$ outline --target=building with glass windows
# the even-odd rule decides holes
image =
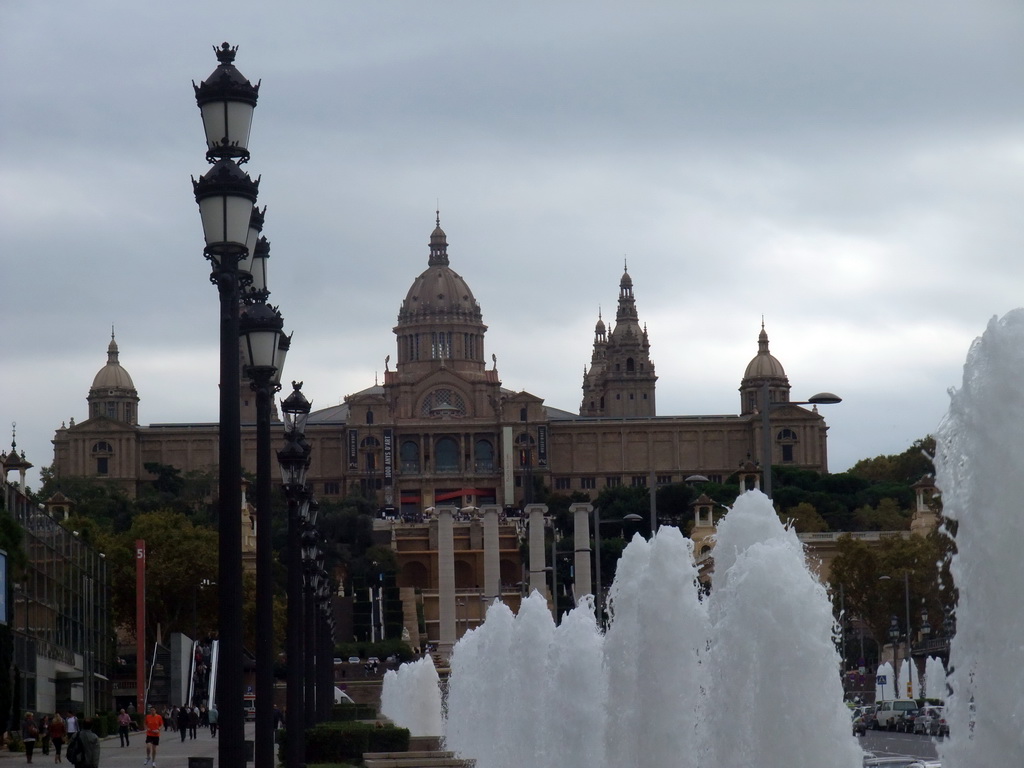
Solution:
[[[89,715],[111,708],[110,674],[114,651],[113,632],[110,620],[110,587],[105,555],[83,541],[77,533],[67,529],[25,494],[25,470],[31,466],[12,444],[11,452],[0,456],[4,471],[0,486],[5,514],[12,517],[22,532],[21,548],[25,556],[23,567],[16,551],[3,553],[7,599],[2,615],[13,641],[12,675],[15,682],[15,710],[45,713],[75,711]],[[8,472],[20,471],[20,482],[8,482]]]

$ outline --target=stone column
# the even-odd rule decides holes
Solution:
[[[438,577],[439,599],[438,613],[439,619],[439,652],[446,658],[450,657],[456,638],[455,574],[454,559],[454,532],[452,507],[437,507],[438,527]]]
[[[483,601],[487,607],[497,598],[500,597],[500,565],[499,542],[499,507],[495,505],[483,505],[481,509],[483,516],[484,573],[483,578]]]
[[[528,518],[529,552],[530,573],[529,584],[531,593],[535,590],[547,599],[550,598],[545,578],[546,552],[544,530],[544,516],[548,509],[546,504],[527,504],[524,510]]]
[[[594,507],[588,503],[573,503],[569,509],[573,515],[574,527],[574,569],[575,579],[573,587],[574,600],[577,605],[584,595],[593,594],[593,587],[591,571],[590,520]]]

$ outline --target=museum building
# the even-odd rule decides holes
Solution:
[[[739,414],[658,416],[656,412],[656,376],[646,326],[641,324],[628,269],[620,277],[614,324],[599,317],[595,327],[590,363],[583,376],[581,405],[576,413],[552,407],[539,395],[504,387],[493,354],[487,355],[482,311],[465,279],[450,266],[447,238],[438,221],[430,237],[427,266],[413,281],[397,312],[395,369],[386,364],[383,381],[346,397],[342,403],[311,413],[306,429],[312,449],[308,479],[319,498],[340,498],[354,488],[371,497],[391,517],[419,516],[434,505],[523,507],[541,486],[560,493],[582,492],[592,498],[605,487],[672,484],[698,474],[720,483],[744,466],[762,462],[760,402],[766,389],[771,400],[771,463],[827,472],[827,425],[817,410],[789,404],[790,383],[782,365],[770,352],[767,334],[762,322],[755,353],[739,381]],[[153,462],[188,471],[213,469],[217,460],[217,423],[139,425],[139,394],[121,359],[112,333],[105,363],[89,387],[87,419],[62,425],[53,437],[55,474],[103,478],[119,485],[131,496],[151,477],[143,465]],[[242,384],[243,467],[255,472],[255,411],[253,394]]]

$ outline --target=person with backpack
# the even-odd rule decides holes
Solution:
[[[68,760],[77,768],[99,768],[100,742],[98,737],[93,730],[93,719],[86,718],[81,721],[81,727],[78,733],[69,743],[67,751]]]

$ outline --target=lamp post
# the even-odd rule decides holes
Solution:
[[[775,403],[771,402],[769,381],[765,381],[761,387],[761,410],[763,482],[765,495],[772,498],[772,449],[773,445],[770,412],[772,408],[788,405],[823,405],[840,403],[843,399],[834,394],[827,392],[815,394],[806,401],[788,401]]]
[[[303,603],[304,619],[302,625],[304,633],[304,720],[307,728],[315,725],[317,717],[316,698],[316,635],[317,617],[315,596],[318,589],[322,569],[318,560],[320,556],[320,535],[316,529],[317,506],[315,501],[310,504],[309,511],[301,538],[303,573]]]
[[[903,574],[905,597],[905,628],[906,630],[904,652],[904,660],[907,667],[909,685],[912,685],[912,679],[910,666],[911,660],[910,636],[911,634],[910,609],[909,571],[904,569]],[[898,618],[894,615],[891,620],[890,635],[891,635],[894,627],[896,631],[898,640],[899,633]],[[891,580],[892,577],[888,575],[879,576],[879,580]],[[894,665],[895,667],[896,645],[896,641],[894,641]],[[907,697],[910,698],[910,690],[907,690]]]
[[[282,473],[283,488],[288,504],[287,563],[287,623],[286,646],[287,663],[286,718],[286,768],[300,768],[304,764],[303,649],[302,630],[303,626],[301,536],[303,522],[312,499],[304,484],[310,461],[310,447],[305,438],[305,425],[312,406],[301,393],[302,384],[293,382],[293,392],[280,404],[286,428],[286,444],[277,454]]]
[[[248,138],[259,91],[233,65],[236,49],[225,43],[216,52],[219,65],[209,78],[193,88],[203,120],[207,144],[206,158],[213,166],[198,180],[193,179],[193,191],[200,210],[205,240],[204,256],[212,262],[211,281],[217,285],[220,301],[220,388],[218,508],[219,547],[218,552],[219,640],[220,656],[217,685],[221,735],[218,746],[219,768],[245,768],[245,752],[240,747],[244,740],[242,607],[241,492],[240,377],[238,361],[240,284],[243,278],[237,264],[249,254],[249,226],[259,187],[238,166],[248,160]]]
[[[270,428],[272,397],[280,388],[280,374],[283,367],[282,341],[286,338],[283,332],[283,319],[277,310],[264,302],[265,295],[259,295],[254,302],[246,306],[240,321],[245,372],[256,395],[256,622],[257,626],[255,654],[256,670],[255,700],[256,718],[254,763],[256,768],[275,768],[273,709],[274,617],[273,604],[274,586],[272,529],[271,432]]]
[[[317,621],[316,625],[318,641],[317,668],[317,717],[320,722],[330,719],[333,696],[333,639],[331,605],[332,590],[328,570],[321,570],[317,597]]]

